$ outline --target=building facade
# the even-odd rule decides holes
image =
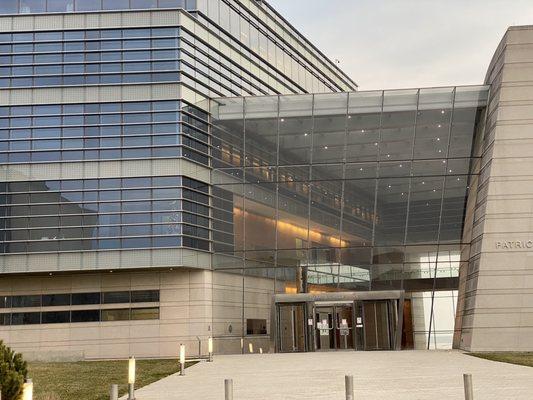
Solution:
[[[497,248],[487,247],[490,189],[502,190],[487,166],[497,164],[497,128],[503,112],[527,106],[527,85],[515,85],[503,56],[497,58],[485,85],[369,92],[356,92],[357,85],[263,0],[7,0],[0,5],[0,338],[30,358],[82,359],[175,356],[179,343],[185,343],[191,354],[207,352],[207,338],[214,337],[216,352],[270,351],[363,350],[424,348],[450,348],[455,335],[455,345],[466,349],[493,349],[488,337],[510,325],[483,326],[499,316],[486,300],[509,268],[483,269],[484,251],[527,257],[529,238],[497,238]],[[528,265],[518,263],[501,295],[526,296],[527,289],[517,294],[510,279],[520,280]],[[520,49],[531,30],[511,30],[506,37]],[[528,322],[521,319],[512,335],[525,349]],[[509,79],[508,101],[502,98]],[[498,54],[509,54],[503,43]]]

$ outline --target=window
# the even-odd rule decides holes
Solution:
[[[11,321],[11,314],[9,313],[4,313],[0,314],[0,326],[5,326],[10,325]]]
[[[41,305],[41,296],[39,295],[29,295],[25,296],[13,296],[12,299],[12,307],[14,308],[29,307],[40,307]]]
[[[131,309],[131,320],[150,320],[159,319],[159,309],[160,308],[157,307],[153,308],[141,308]]]
[[[146,302],[159,302],[159,290],[148,290],[144,291],[132,291],[131,294],[131,302],[133,303]]]
[[[125,303],[129,303],[130,301],[130,292],[126,291],[121,291],[123,292],[104,292],[103,295],[103,304]]]
[[[23,13],[38,13],[47,11],[45,6],[46,2],[43,0],[21,0],[20,5],[20,12]]]
[[[77,0],[76,3],[76,11],[88,11],[101,10],[101,0]]]
[[[40,322],[40,313],[38,312],[28,312],[24,313],[14,313],[12,314],[11,323],[13,325],[20,325],[39,324]]]
[[[42,305],[43,307],[50,306],[63,306],[70,305],[70,294],[52,294],[50,295],[43,295],[42,298]]]
[[[74,11],[74,0],[47,0],[47,7],[49,12],[70,12]]]
[[[0,308],[10,308],[11,306],[11,297],[7,296],[0,296]]]
[[[86,322],[96,322],[100,321],[100,310],[77,310],[71,312],[71,322],[75,323]]]
[[[247,335],[266,335],[267,333],[267,324],[266,319],[247,319],[246,321],[247,331]]]
[[[18,11],[18,0],[3,0],[1,1],[0,2],[0,14],[10,14],[17,13]]]
[[[104,321],[122,321],[129,320],[130,318],[130,309],[107,309],[101,311],[101,320]]]
[[[57,311],[55,312],[43,312],[41,318],[41,322],[42,324],[65,323],[69,323],[70,321],[70,311]]]
[[[100,304],[100,293],[73,293],[72,296],[72,305],[79,305],[96,304]]]

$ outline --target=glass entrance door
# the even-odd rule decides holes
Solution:
[[[325,351],[335,349],[334,324],[334,307],[317,307],[315,312],[316,316],[316,347],[317,351]]]
[[[340,306],[335,306],[335,311],[336,321],[335,330],[336,348],[340,350],[354,349],[353,336],[353,305],[342,305]]]
[[[305,315],[304,304],[280,304],[278,307],[278,347],[280,352],[301,352],[305,351]]]
[[[353,339],[353,304],[340,304],[329,306],[319,306],[315,308],[316,334],[316,347],[318,351],[331,350],[342,350],[354,348]]]

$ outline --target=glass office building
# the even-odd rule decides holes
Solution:
[[[0,2],[0,338],[30,357],[102,358],[174,356],[177,342],[206,354],[208,337],[214,337],[216,353],[248,352],[248,342],[265,351],[293,352],[343,349],[370,350],[451,347],[458,299],[460,265],[469,246],[467,205],[479,176],[489,85],[365,92],[263,0],[9,0]]]

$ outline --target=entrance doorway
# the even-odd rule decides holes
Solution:
[[[278,312],[279,342],[278,344],[280,352],[302,352],[306,350],[305,343],[305,309],[304,304],[284,304],[278,306]]]
[[[281,352],[328,351],[371,350],[389,350],[401,348],[404,301],[403,291],[392,291],[388,292],[374,292],[370,293],[350,292],[315,294],[276,295],[274,299],[273,316],[275,350]]]
[[[353,304],[339,304],[331,306],[316,306],[315,310],[316,330],[316,351],[333,350],[346,350],[354,348],[353,321]]]

